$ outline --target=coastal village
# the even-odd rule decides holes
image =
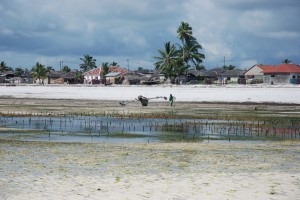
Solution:
[[[47,73],[46,78],[39,80],[37,78],[33,78],[29,72],[19,75],[12,71],[4,71],[0,72],[0,85],[13,86],[23,84],[79,84],[102,85],[120,84],[129,85],[137,85],[142,84],[146,85],[159,84],[237,84],[264,84],[269,85],[284,84],[300,84],[300,66],[296,64],[286,63],[282,63],[277,65],[269,65],[257,64],[246,70],[236,68],[232,69],[216,68],[206,70],[188,69],[184,75],[179,75],[172,79],[166,77],[157,70],[143,69],[133,71],[117,66],[112,65],[108,67],[108,73],[104,74],[101,66],[85,72],[73,71],[65,72],[60,70],[58,71],[51,70]]]

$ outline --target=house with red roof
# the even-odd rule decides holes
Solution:
[[[263,69],[264,78],[263,81],[266,84],[300,84],[300,66],[295,64],[290,64],[285,63],[278,65]]]
[[[258,64],[253,66],[248,70],[246,71],[244,75],[247,80],[252,80],[254,79],[263,81],[264,77],[264,75],[263,70],[266,69],[274,67],[275,66],[267,65]]]
[[[128,72],[128,70],[121,68],[117,66],[109,66],[108,72],[114,72],[114,73],[107,77],[102,75],[102,67],[98,67],[87,72],[83,73],[84,79],[84,83],[89,84],[98,84],[102,83],[105,84],[107,80],[112,84],[113,84],[112,80],[117,80],[124,76],[124,74]],[[113,75],[115,76],[110,76]]]

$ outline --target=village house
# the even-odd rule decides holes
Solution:
[[[62,72],[64,71],[51,71],[47,73],[47,78],[42,81],[42,83],[47,84],[77,84],[81,83],[81,77],[77,74],[79,74],[78,71]]]
[[[220,74],[221,80],[222,82],[222,78],[225,82],[226,83],[241,83],[245,84],[247,82],[243,82],[245,76],[244,75],[246,71],[246,70],[237,69],[234,69],[230,70],[226,70],[222,73]]]
[[[264,75],[263,70],[274,67],[275,66],[267,65],[258,64],[251,67],[251,68],[246,71],[244,75],[247,82],[248,83],[263,83]]]
[[[140,84],[141,82],[141,78],[143,75],[143,74],[137,71],[131,71],[124,74],[124,80],[122,84],[131,85]]]
[[[120,78],[121,72],[109,72],[109,73],[105,75],[106,84],[121,84],[123,79],[121,76]]]
[[[7,71],[0,73],[0,83],[13,83],[13,78],[16,76],[14,72],[12,71]]]
[[[187,79],[188,83],[196,83],[200,81],[202,81],[207,84],[218,83],[240,83],[240,80],[244,78],[244,74],[246,70],[235,69],[229,70],[225,70],[222,68],[214,68],[210,70],[200,70],[192,69],[188,70],[187,75]]]
[[[99,84],[103,79],[102,75],[101,74],[101,67],[98,67],[96,68],[83,73],[84,79],[84,83],[87,84]]]
[[[46,84],[64,84],[64,79],[62,78],[63,72],[61,71],[51,71],[47,73],[47,78],[43,80],[43,83]]]
[[[109,73],[111,72],[115,72],[120,74],[107,74],[110,75],[107,77],[102,75],[102,67],[98,67],[87,72],[83,73],[84,81],[85,84],[107,84],[105,83],[113,84],[117,83],[115,81],[116,80],[119,78],[120,80],[123,78],[124,74],[128,72],[128,70],[121,68],[117,66],[109,66],[108,71]],[[121,84],[119,81],[118,83]]]
[[[266,84],[300,84],[300,66],[295,64],[288,64],[284,63],[276,66],[268,67],[270,68],[265,68],[263,71],[264,76],[263,81]]]

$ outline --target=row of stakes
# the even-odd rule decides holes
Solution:
[[[141,132],[164,131],[181,133],[184,134],[188,133],[195,137],[198,135],[213,135],[217,134],[220,135],[251,136],[277,137],[288,138],[300,138],[300,133],[299,122],[293,120],[285,122],[285,124],[279,124],[278,121],[250,121],[246,122],[242,121],[229,121],[221,123],[215,120],[213,122],[207,121],[199,121],[189,122],[182,119],[170,123],[168,118],[162,119],[160,120],[165,120],[165,123],[157,123],[159,122],[151,123],[152,122],[145,123],[142,118],[138,118],[139,124],[137,126],[142,128],[138,129],[133,123],[114,122],[117,118],[105,115],[106,121],[102,121],[99,119],[89,118],[79,123],[79,131],[83,130],[92,136],[92,133],[100,135],[103,134],[107,135],[117,129],[123,133],[126,131]],[[59,130],[53,129],[53,124],[57,122],[57,118],[45,117],[36,118],[32,117],[28,117],[28,123],[23,119],[21,122],[15,121],[17,125],[21,123],[24,130],[27,123],[29,130],[32,126],[48,131],[49,139],[52,132],[56,131],[61,132],[68,132],[74,128],[74,122],[78,117],[79,115],[76,116],[69,116],[59,117]],[[1,124],[5,126],[15,120],[19,117],[12,117],[4,116],[0,118]]]

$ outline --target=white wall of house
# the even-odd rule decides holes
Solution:
[[[296,79],[300,79],[300,73],[291,73],[290,76],[291,79],[295,78]]]
[[[89,83],[94,79],[101,80],[101,76],[99,75],[84,75],[84,77],[85,83]]]
[[[264,75],[262,71],[263,71],[261,68],[256,65],[250,69],[245,73],[245,77],[248,78],[252,77],[251,78],[259,79],[263,79],[264,77]]]
[[[293,76],[289,73],[285,74],[279,74],[273,73],[275,74],[268,74],[264,75],[264,84],[290,84],[290,81]]]

